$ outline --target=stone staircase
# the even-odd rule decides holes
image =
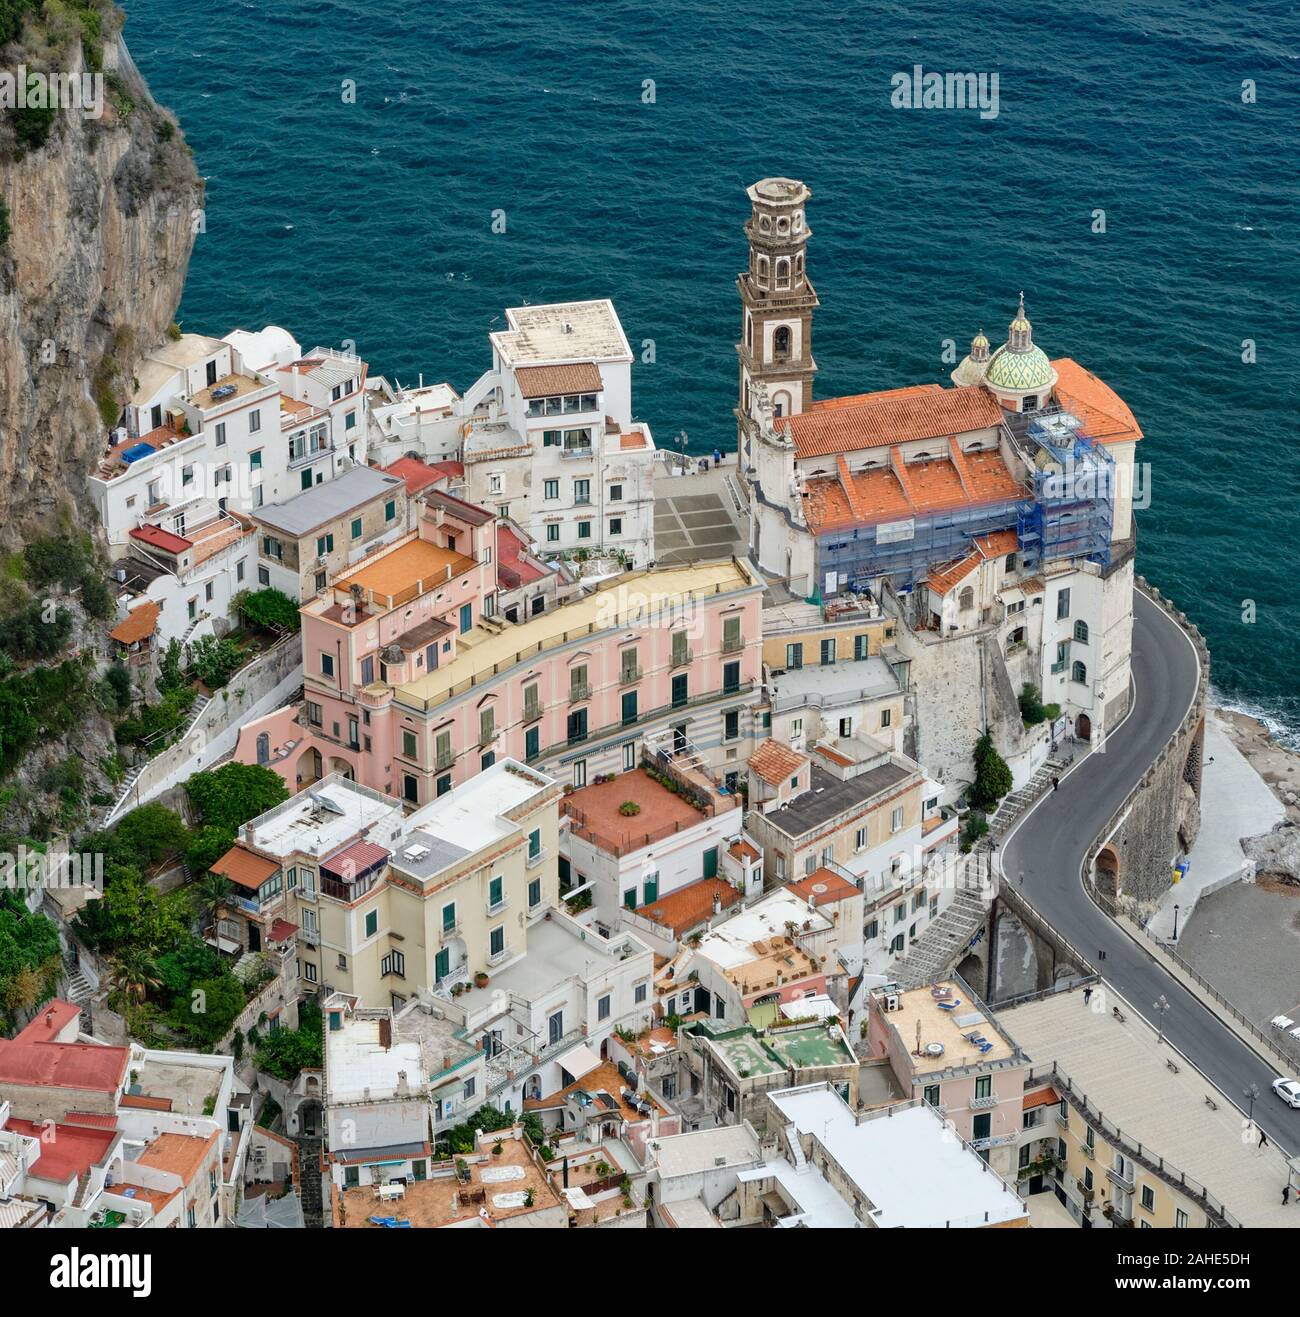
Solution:
[[[906,988],[927,985],[945,976],[962,956],[977,931],[984,925],[988,912],[988,902],[976,887],[958,888],[951,904],[928,926],[897,966],[896,981]]]
[[[105,819],[106,824],[116,820],[123,811],[126,804],[136,783],[149,761],[145,759],[138,764],[132,767],[123,781],[119,794]],[[198,693],[191,707],[189,718],[181,738],[189,734],[204,710],[211,701],[211,697],[203,693]]]
[[[983,850],[988,849],[989,840],[1000,843],[1010,829],[1030,805],[1049,789],[1053,780],[1066,770],[1071,762],[1069,758],[1049,757],[1023,787],[1010,793],[1000,801],[997,810],[989,818],[989,837],[982,840],[978,849]]]
[[[94,998],[94,989],[72,959],[66,958],[64,969],[67,985],[65,999],[71,1004],[83,1008]]]

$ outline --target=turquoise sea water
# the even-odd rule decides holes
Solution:
[[[1300,234],[1300,21],[1292,4],[1160,3],[890,5],[862,2],[431,4],[374,0],[125,0],[129,47],[159,99],[177,111],[208,184],[207,231],[198,239],[181,311],[187,328],[214,333],[280,322],[307,344],[352,341],[377,373],[468,387],[489,362],[485,338],[508,304],[612,296],[635,349],[653,339],[656,360],[634,371],[634,405],[663,445],[684,430],[693,450],[734,446],[736,275],[744,263],[745,185],[768,173],[799,176],[812,186],[810,271],[822,303],[813,331],[820,397],[946,378],[945,339],[965,347],[981,324],[998,343],[1022,287],[1040,345],[1088,364],[1128,400],[1147,435],[1138,456],[1151,465],[1151,507],[1139,517],[1139,566],[1208,632],[1221,699],[1265,717],[1300,745],[1300,595]],[[890,76],[919,64],[926,70],[999,74],[999,115],[890,108]],[[1257,103],[1243,104],[1242,80],[1255,80]],[[493,211],[505,211],[506,233],[492,232]],[[1243,340],[1255,343],[1256,363],[1242,363]]]

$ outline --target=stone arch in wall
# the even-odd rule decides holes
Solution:
[[[1121,870],[1119,854],[1113,846],[1108,844],[1099,851],[1095,863],[1097,888],[1100,893],[1114,900],[1119,895],[1121,883]]]
[[[982,997],[987,994],[987,969],[984,953],[985,942],[981,941],[976,947],[969,950],[956,967],[956,972],[974,992]]]

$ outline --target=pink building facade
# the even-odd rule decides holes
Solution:
[[[755,704],[761,694],[761,581],[748,564],[731,559],[624,574],[578,599],[513,625],[496,617],[492,515],[445,497],[427,513],[415,535],[370,557],[303,609],[304,699],[295,740],[286,748],[283,727],[262,741],[262,758],[295,790],[333,770],[416,807],[508,756],[537,766],[570,785],[638,767],[644,754],[687,758],[736,789],[759,730]],[[242,731],[237,757],[254,763],[263,726],[253,722]]]

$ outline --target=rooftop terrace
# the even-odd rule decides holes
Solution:
[[[490,680],[516,664],[545,650],[555,649],[591,635],[635,625],[645,627],[670,616],[689,603],[757,587],[760,583],[743,562],[730,558],[683,567],[661,568],[619,575],[587,595],[506,630],[493,630],[479,626],[460,636],[456,657],[433,672],[397,687],[399,703],[423,710]]]

